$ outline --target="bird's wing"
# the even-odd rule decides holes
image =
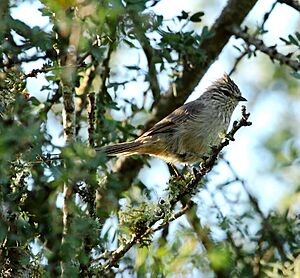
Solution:
[[[190,102],[180,107],[175,110],[170,114],[154,125],[154,126],[141,136],[142,137],[147,136],[151,136],[155,134],[167,132],[169,132],[176,128],[179,125],[188,120],[192,119],[201,112],[202,106],[200,102],[196,100],[197,101]]]

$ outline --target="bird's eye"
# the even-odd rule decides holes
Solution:
[[[220,88],[222,89],[218,89],[226,96],[229,97],[231,94],[228,90],[224,89]]]

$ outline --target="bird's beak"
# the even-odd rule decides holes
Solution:
[[[238,99],[238,101],[247,101],[247,99],[241,96],[239,96]]]

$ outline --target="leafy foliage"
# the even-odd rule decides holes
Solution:
[[[291,276],[296,273],[299,262],[299,219],[287,213],[288,205],[281,211],[263,212],[257,200],[248,190],[245,181],[236,174],[226,159],[222,162],[230,173],[230,178],[217,186],[212,194],[209,188],[216,172],[194,183],[198,167],[194,173],[184,167],[181,177],[170,177],[168,191],[161,196],[144,185],[137,173],[147,162],[146,158],[133,157],[124,161],[108,161],[104,155],[95,151],[95,147],[114,142],[130,140],[152,123],[150,117],[157,110],[162,113],[170,106],[182,104],[188,96],[177,97],[176,82],[181,82],[183,74],[188,77],[179,89],[196,86],[190,78],[195,68],[206,67],[214,61],[209,60],[204,45],[217,34],[205,25],[206,11],[182,12],[171,20],[153,11],[160,1],[108,0],[104,1],[45,0],[33,3],[40,6],[40,13],[50,21],[47,27],[31,26],[12,16],[13,8],[26,1],[1,1],[0,6],[0,237],[0,277],[74,277],[151,276],[156,277],[214,275],[218,277],[275,277],[279,275]],[[262,146],[273,158],[268,170],[275,175],[282,174],[277,168],[288,167],[295,169],[299,161],[298,141],[289,139],[298,137],[293,125],[283,124],[283,128],[266,137]],[[296,32],[280,40],[296,49],[285,57],[299,63],[300,34]],[[29,84],[33,77],[46,83],[35,96],[31,95]],[[243,56],[253,57],[261,50],[250,47],[247,42],[238,48]],[[298,175],[289,174],[296,185],[290,200],[296,200],[300,189]],[[123,94],[123,89],[130,87],[135,92],[134,97]],[[171,84],[168,95],[163,93],[161,83]],[[260,27],[253,36],[263,36],[267,31]],[[239,187],[238,194],[232,196],[230,187]],[[226,206],[218,205],[218,196],[225,200]],[[229,207],[230,214],[223,213],[224,207]],[[299,72],[294,70],[293,76],[299,79]],[[228,35],[229,29],[224,25],[224,34]],[[209,171],[214,166],[215,160],[211,160]],[[290,123],[292,119],[287,117],[283,121]],[[57,130],[61,130],[61,135],[55,135]],[[193,185],[191,193],[187,185]]]

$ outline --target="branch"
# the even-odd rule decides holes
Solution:
[[[147,232],[142,236],[146,236],[148,234],[153,234],[153,233],[162,229],[168,226],[169,224],[183,215],[194,206],[194,205],[193,201],[189,201],[183,208],[171,216],[168,220],[168,221],[162,223],[156,227],[157,228],[151,229],[151,228],[147,230]]]
[[[254,37],[248,34],[247,32],[236,26],[234,26],[231,30],[232,34],[233,34],[238,38],[242,38],[247,44],[255,46],[257,50],[258,50],[266,54],[270,57],[272,61],[275,60],[279,61],[282,64],[288,65],[289,66],[296,71],[300,71],[300,63],[295,60],[290,59],[289,57],[284,55],[280,53],[276,50],[275,46],[270,47],[266,46],[262,40]]]
[[[75,100],[75,80],[76,72],[77,52],[81,31],[80,23],[74,17],[70,27],[70,33],[67,42],[62,34],[58,34],[60,39],[59,48],[59,58],[60,66],[66,66],[66,69],[61,74],[61,82],[63,101],[63,119],[64,137],[67,145],[69,144],[74,140],[76,131],[76,123]],[[69,232],[72,215],[71,207],[73,192],[72,185],[69,181],[65,181],[63,189],[64,196],[63,209],[63,221],[62,244],[67,244],[66,239]],[[61,270],[63,278],[66,275],[67,267],[70,262],[68,256],[66,256],[61,263]]]
[[[97,108],[95,112],[95,121],[96,125],[95,128],[95,132],[99,137],[103,134],[102,130],[103,124],[103,117],[105,113],[105,103],[106,95],[108,95],[107,81],[108,83],[110,76],[110,68],[109,64],[114,47],[115,37],[116,36],[115,31],[116,33],[115,27],[112,35],[112,39],[109,44],[107,51],[106,57],[105,58],[102,62],[102,69],[100,74],[101,80],[101,86],[100,90],[96,93],[95,106]],[[98,139],[101,139],[96,143],[101,144],[103,137]],[[99,63],[96,60],[95,63]]]
[[[291,7],[300,12],[300,5],[299,1],[295,0],[277,0],[278,3],[285,4]]]
[[[174,220],[174,217],[179,217],[185,213],[194,203],[188,202],[185,208],[167,219],[164,219],[166,214],[170,208],[174,206],[177,202],[184,200],[187,195],[189,198],[195,194],[201,180],[206,174],[210,172],[217,160],[218,156],[224,147],[228,145],[230,141],[234,141],[234,135],[242,126],[249,126],[252,124],[248,120],[250,114],[246,113],[246,109],[244,105],[242,108],[242,117],[239,121],[235,121],[231,130],[220,144],[212,149],[212,153],[201,165],[199,171],[195,173],[194,178],[185,184],[179,187],[176,193],[160,201],[157,205],[158,209],[157,210],[148,223],[145,223],[145,227],[138,227],[129,240],[123,244],[117,249],[111,252],[107,262],[102,267],[104,271],[116,265],[121,258],[126,254],[129,249],[142,240],[146,236],[148,236],[155,231],[162,229],[169,223]],[[156,228],[152,228],[159,220],[164,220],[163,224],[161,224]]]

